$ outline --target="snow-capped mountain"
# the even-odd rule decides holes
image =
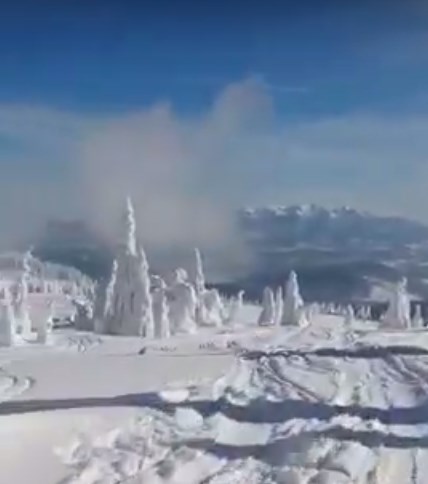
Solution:
[[[301,277],[303,289],[310,298],[348,299],[370,297],[381,292],[374,288],[382,288],[385,283],[406,274],[414,293],[423,297],[428,297],[428,227],[419,222],[403,218],[379,216],[346,207],[328,209],[315,205],[293,205],[242,209],[238,214],[239,225],[248,247],[255,256],[256,266],[246,280],[247,289],[254,294],[265,284],[277,283],[291,269],[297,270]]]
[[[242,209],[239,213],[239,222],[248,238],[261,241],[270,245],[288,245],[305,244],[329,247],[344,246],[356,247],[361,246],[380,247],[401,246],[405,244],[420,244],[428,241],[428,227],[420,223],[403,218],[395,217],[381,217],[347,207],[343,207],[331,210],[315,205],[293,205]]]
[[[223,291],[235,292],[244,287],[249,298],[259,298],[265,286],[283,281],[291,269],[298,271],[305,297],[310,299],[337,300],[364,298],[378,299],[377,295],[382,293],[386,282],[395,280],[401,275],[407,275],[411,292],[428,299],[428,227],[419,222],[399,217],[384,217],[346,207],[329,209],[316,205],[292,205],[241,209],[237,215],[237,225],[249,255],[246,270],[249,276],[240,280],[229,277],[222,286]],[[42,259],[74,266],[95,278],[105,277],[111,269],[111,249],[83,223],[57,222],[50,223],[35,245],[35,254]],[[172,252],[156,257],[170,267],[177,263]],[[212,259],[207,254],[207,267]]]

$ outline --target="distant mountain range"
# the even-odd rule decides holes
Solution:
[[[249,277],[241,283],[253,293],[264,284],[278,284],[292,268],[299,273],[303,289],[309,299],[347,300],[372,298],[377,299],[384,297],[388,282],[394,281],[403,275],[408,276],[410,289],[419,296],[428,298],[428,227],[419,222],[397,217],[381,217],[347,207],[330,210],[314,205],[298,205],[285,207],[266,207],[240,210],[238,217],[239,224],[247,245],[255,256],[256,263]]]
[[[363,299],[383,300],[389,283],[404,275],[408,277],[410,290],[418,297],[428,299],[428,227],[419,222],[397,217],[382,217],[346,207],[331,210],[315,205],[296,205],[283,207],[244,208],[237,213],[237,223],[243,242],[251,255],[251,265],[247,267],[247,276],[219,285],[225,292],[233,292],[242,287],[250,298],[258,298],[264,286],[281,284],[292,268],[298,272],[303,294],[307,299],[318,300],[345,301]],[[111,269],[112,249],[82,222],[51,221],[35,245],[35,255],[43,259],[74,266],[95,278],[106,277]]]

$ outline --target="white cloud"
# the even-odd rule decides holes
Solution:
[[[101,227],[112,231],[124,194],[130,192],[135,197],[143,239],[151,244],[208,245],[236,244],[238,240],[233,225],[232,210],[242,204],[312,202],[331,204],[348,204],[383,212],[413,214],[428,221],[428,217],[420,207],[428,202],[423,181],[427,176],[428,116],[387,117],[368,113],[351,114],[315,120],[282,123],[276,116],[272,94],[256,77],[226,86],[204,115],[185,117],[177,115],[172,106],[163,104],[123,115],[97,118],[60,112],[46,108],[16,107],[0,107],[0,140],[13,140],[25,147],[19,157],[19,170],[10,170],[18,158],[0,147],[0,166],[5,166],[0,182],[0,225],[18,233],[30,221],[35,225],[48,216],[70,214],[87,216]],[[51,157],[45,165],[39,154],[31,155],[40,149]],[[54,177],[50,171],[55,161],[63,168],[64,174],[56,170]],[[28,196],[31,203],[22,203]]]

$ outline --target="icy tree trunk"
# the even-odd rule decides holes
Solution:
[[[269,326],[274,324],[275,320],[275,305],[273,292],[269,287],[265,288],[263,293],[262,310],[258,320],[258,326]]]

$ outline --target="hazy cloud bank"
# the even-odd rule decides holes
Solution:
[[[0,106],[0,212],[1,240],[11,240],[40,225],[49,217],[85,217],[106,233],[113,234],[121,203],[127,193],[132,194],[136,204],[143,240],[152,245],[219,246],[239,243],[234,224],[233,210],[241,205],[272,203],[313,202],[330,205],[348,204],[382,213],[399,213],[428,221],[424,206],[427,202],[425,183],[428,165],[428,116],[385,117],[374,113],[354,113],[315,120],[284,122],[275,110],[274,93],[256,78],[231,84],[221,91],[205,113],[192,116],[179,116],[167,102],[119,116],[93,116],[60,112],[44,107]]]

